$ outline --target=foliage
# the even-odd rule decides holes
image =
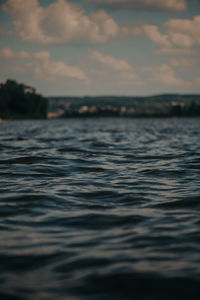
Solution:
[[[19,119],[42,118],[46,118],[47,114],[47,109],[48,103],[47,99],[36,93],[35,89],[31,87],[17,82],[13,80],[8,79],[5,83],[0,84],[0,118]]]

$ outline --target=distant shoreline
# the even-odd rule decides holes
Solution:
[[[36,89],[34,87],[28,86],[11,79],[9,79],[0,85],[0,120],[25,120],[63,118],[110,118],[159,118],[182,117],[200,117],[200,95],[196,94],[180,95],[182,94],[164,94],[152,96],[93,96],[75,97],[71,96],[59,97],[44,97],[41,95],[36,93]]]
[[[131,117],[137,118],[148,117],[196,117],[200,116],[200,95],[180,95],[161,95],[145,97],[128,97],[124,96],[120,97],[99,96],[93,97],[49,97],[49,105],[48,118],[70,118],[103,117]]]

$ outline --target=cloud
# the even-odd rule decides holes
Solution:
[[[171,58],[170,63],[173,67],[190,67],[194,65],[197,61],[195,58],[178,58],[180,59],[175,58]]]
[[[38,0],[7,0],[2,8],[11,15],[15,31],[23,41],[32,42],[46,45],[51,44],[74,42],[93,43],[105,43],[111,39],[115,38],[121,35],[144,35],[154,43],[163,49],[178,48],[190,48],[200,46],[200,32],[198,29],[200,26],[200,16],[196,16],[193,20],[185,19],[172,19],[164,24],[165,33],[161,33],[157,25],[147,24],[118,25],[111,16],[102,10],[87,15],[80,5],[64,0],[58,0],[47,6],[41,7]],[[182,0],[129,0],[93,0],[93,3],[107,6],[112,5],[132,9],[148,7],[177,11],[186,8],[186,1]],[[163,52],[168,50],[162,50]]]
[[[44,7],[40,6],[38,0],[7,0],[3,7],[4,10],[11,14],[15,31],[23,41],[33,42],[43,44],[66,43],[70,41],[81,41],[93,43],[104,43],[120,34],[120,28],[112,18],[105,12],[101,10],[95,13],[88,15],[87,16],[82,8],[78,5],[64,0],[58,0],[49,5]]]
[[[120,80],[119,84],[123,86],[143,86],[144,84],[144,83],[139,77],[136,73],[132,72],[123,72],[119,74]]]
[[[97,62],[106,68],[106,71],[109,72],[110,76],[111,76],[117,80],[118,84],[123,85],[141,85],[141,82],[137,75],[134,71],[133,66],[129,64],[126,60],[122,59],[118,59],[112,56],[108,56],[103,54],[98,51],[94,51],[90,54],[89,58]]]
[[[191,86],[191,82],[186,81],[183,79],[178,77],[175,73],[173,69],[169,66],[165,64],[163,64],[153,69],[152,70],[152,75],[153,79],[160,83],[164,85],[178,87],[182,87]]]
[[[166,30],[166,33],[168,36],[169,41],[174,45],[180,47],[186,48],[190,48],[194,46],[200,46],[200,29],[199,31],[200,25],[200,15],[196,16],[191,20],[187,19],[172,19],[165,23],[164,26]]]
[[[139,22],[125,23],[123,28],[122,33],[136,36],[139,35],[145,35],[148,39],[161,48],[156,50],[156,54],[163,55],[190,55],[196,52],[196,51],[200,46],[200,15],[196,15],[192,20],[188,19],[171,19],[163,24],[164,30],[163,34],[157,25]]]
[[[11,49],[7,47],[6,47],[0,50],[0,57],[4,58],[5,59],[22,59],[29,58],[31,56],[28,52],[24,51],[15,52]]]
[[[159,54],[189,54],[193,51],[190,50],[196,47],[200,47],[200,15],[195,17],[191,20],[187,19],[172,19],[164,24],[165,32],[164,34],[161,33],[157,25],[143,25],[142,28],[143,33],[153,42],[157,45],[163,47],[156,52]]]
[[[144,25],[143,27],[143,31],[146,36],[152,41],[156,44],[163,47],[170,47],[171,45],[171,44],[168,39],[168,35],[162,34],[159,31],[158,27],[155,25]]]
[[[117,59],[111,56],[106,56],[97,51],[93,51],[90,57],[95,60],[104,65],[112,69],[113,70],[121,72],[128,72],[133,70],[132,66],[125,60],[123,59]]]
[[[50,54],[46,51],[42,52],[39,52],[33,53],[33,57],[37,59],[36,60],[33,64],[35,77],[40,79],[54,81],[54,80],[63,79],[75,79],[82,80],[86,82],[90,81],[89,80],[83,70],[76,66],[73,66],[69,65],[62,61],[52,61],[50,58]]]
[[[174,12],[183,11],[187,9],[187,5],[186,0],[87,0],[85,1],[96,5],[102,8],[113,10],[128,10],[155,11],[165,11]]]
[[[48,38],[43,31],[40,26],[42,21],[45,17],[44,11],[43,8],[38,5],[38,1],[36,0],[7,0],[5,4],[3,6],[3,10],[4,10],[11,14],[11,15],[13,19],[13,24],[15,28],[16,31],[19,35],[22,40],[29,40],[27,41],[36,40],[40,41],[42,40],[46,42]]]
[[[35,78],[40,79],[47,81],[52,81],[72,79],[81,80],[88,84],[89,80],[85,73],[80,67],[68,65],[66,62],[60,61],[52,61],[49,51],[44,51],[29,53],[25,51],[15,52],[9,48],[4,48],[0,50],[0,58],[6,59],[10,61],[10,59],[29,59],[29,62],[25,61],[25,65],[15,66],[14,71],[24,72],[28,71],[34,74]]]

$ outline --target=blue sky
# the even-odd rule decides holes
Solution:
[[[66,0],[0,0],[0,82],[10,78],[36,87],[39,92],[45,95],[149,95],[163,93],[200,93],[200,0],[194,0]]]

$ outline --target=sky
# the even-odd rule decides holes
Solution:
[[[200,93],[200,0],[0,0],[0,81],[4,82],[8,78],[36,87],[37,91],[46,96],[55,96],[74,95],[78,96],[93,95],[148,95],[172,93],[187,94]]]

